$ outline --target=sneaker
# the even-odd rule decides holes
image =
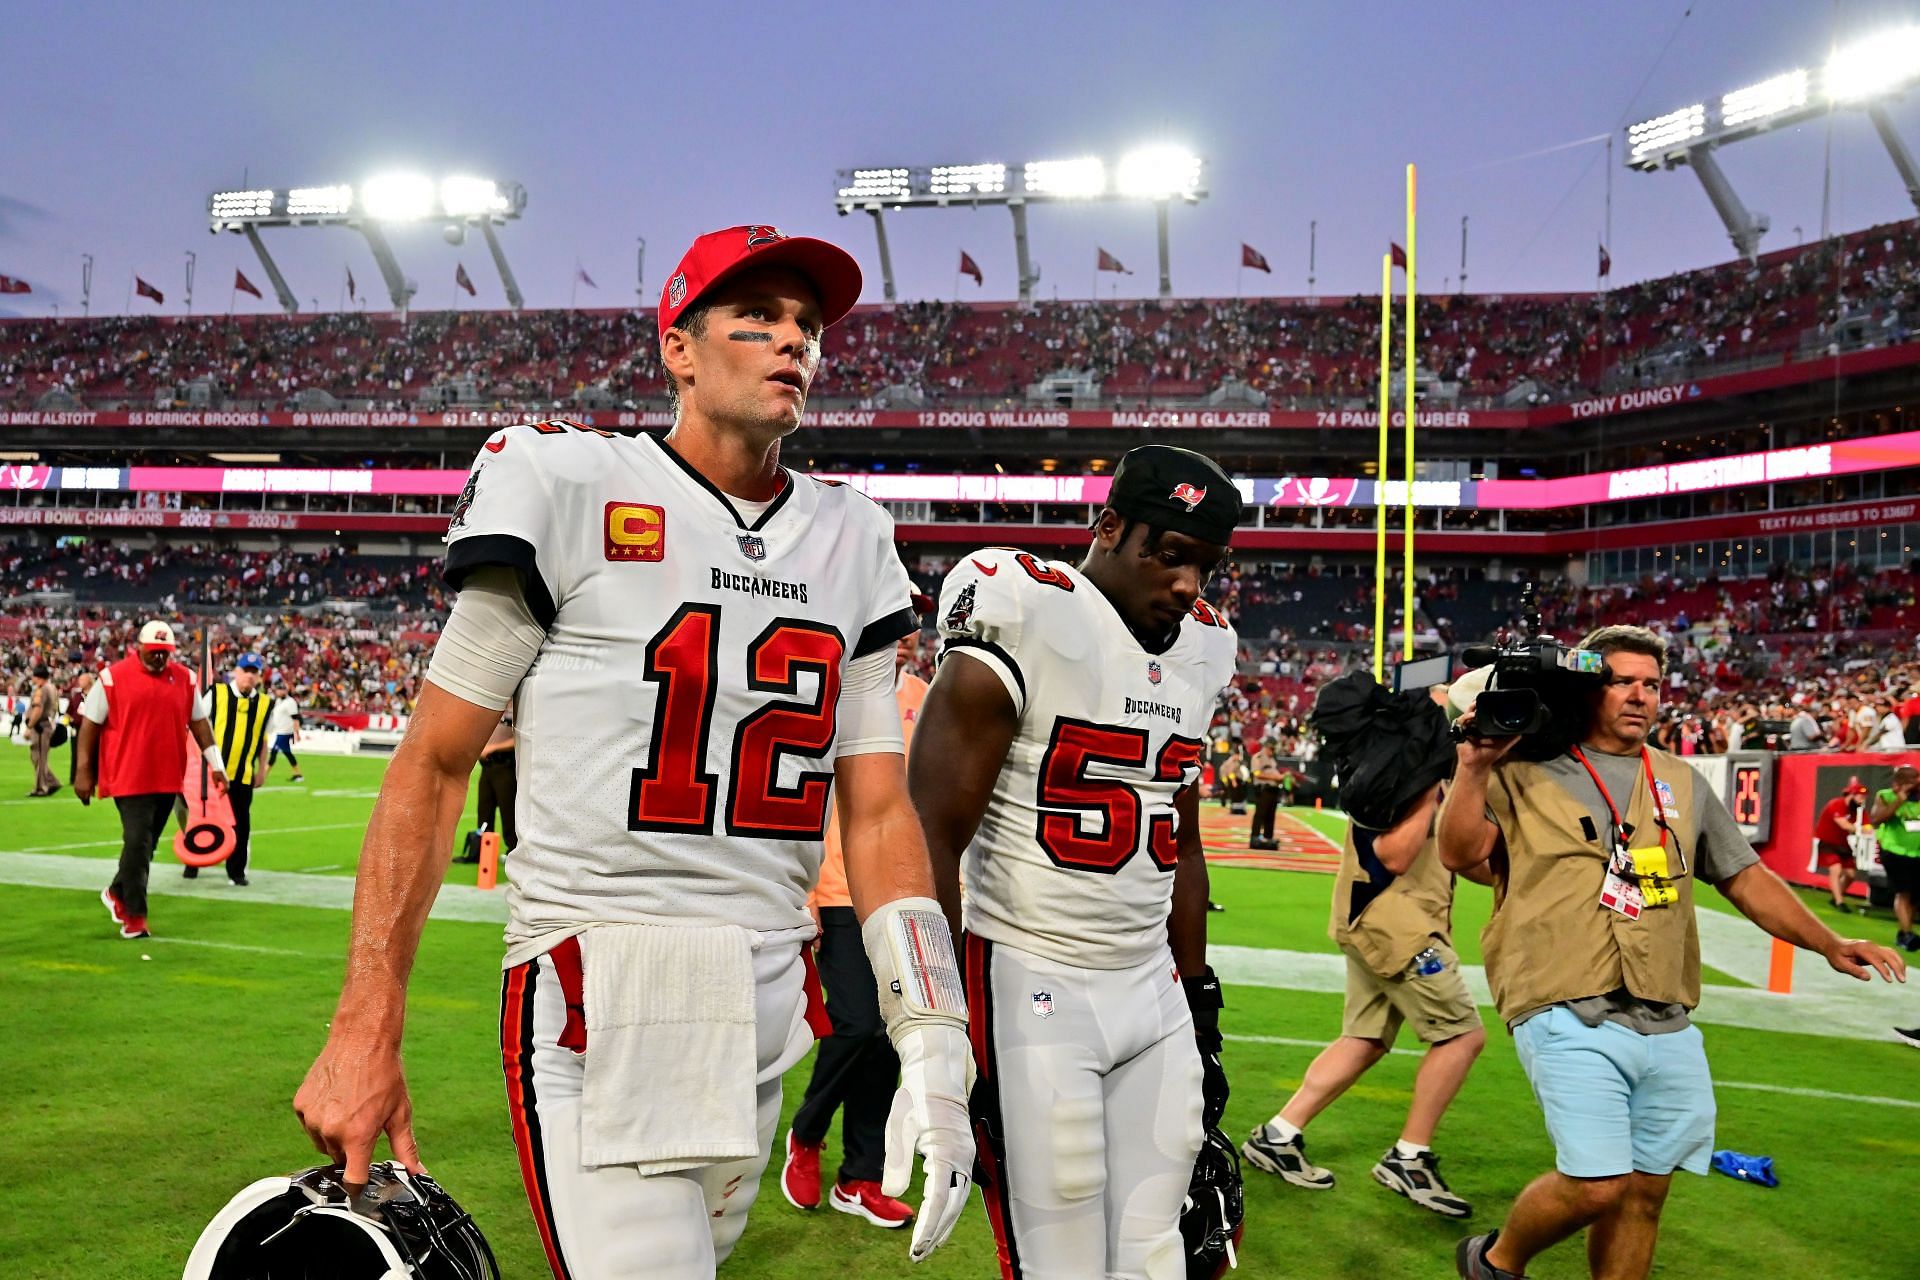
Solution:
[[[133,939],[146,938],[150,936],[146,918],[142,916],[134,916],[126,919],[120,930],[120,936],[124,939]]]
[[[1257,1168],[1276,1175],[1297,1186],[1312,1189],[1331,1189],[1335,1184],[1335,1177],[1330,1171],[1313,1165],[1304,1154],[1304,1134],[1286,1142],[1280,1141],[1270,1126],[1264,1124],[1254,1130],[1241,1148],[1242,1155]]]
[[[1920,1048],[1920,1026],[1909,1029],[1894,1028],[1894,1033],[1902,1040],[1916,1048]]]
[[[1207,903],[1207,910],[1211,913],[1220,913],[1225,912],[1226,908],[1222,905],[1209,899]]]
[[[1910,952],[1920,951],[1920,938],[1913,933],[1907,932],[1901,932],[1896,935],[1895,947]]]
[[[1429,1150],[1410,1158],[1401,1156],[1397,1146],[1389,1149],[1372,1170],[1372,1176],[1382,1185],[1423,1207],[1447,1217],[1460,1218],[1470,1216],[1471,1210],[1468,1202],[1451,1192],[1438,1171],[1438,1157]]]
[[[243,874],[236,877],[230,877],[230,882],[233,887],[247,887],[250,883],[249,878]]]
[[[787,1136],[787,1155],[780,1179],[781,1190],[788,1202],[798,1209],[811,1211],[819,1206],[821,1193],[821,1175],[820,1168],[821,1146],[799,1142],[790,1130]]]
[[[56,781],[47,789],[41,793],[44,796],[52,796],[61,790],[63,785]]]
[[[101,901],[107,908],[113,921],[117,925],[124,925],[128,919],[124,906],[120,900],[110,887],[102,890],[100,896]]]
[[[291,776],[290,781],[293,782],[304,782],[304,775],[297,772]]]
[[[189,865],[183,866],[182,877],[189,880],[198,878],[199,870],[198,866]]]
[[[883,1194],[879,1182],[870,1180],[849,1180],[836,1183],[829,1196],[833,1209],[860,1217],[876,1227],[895,1229],[907,1226],[913,1219],[913,1210],[903,1202]]]
[[[1461,1240],[1456,1247],[1456,1270],[1462,1280],[1526,1280],[1523,1274],[1502,1270],[1487,1262],[1486,1253],[1500,1234],[1497,1230],[1486,1234],[1469,1237]]]

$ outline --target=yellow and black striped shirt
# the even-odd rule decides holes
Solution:
[[[262,741],[266,732],[271,701],[260,689],[248,695],[238,695],[230,683],[224,681],[213,686],[211,726],[214,742],[219,746],[231,783],[253,785]]]

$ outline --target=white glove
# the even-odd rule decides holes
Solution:
[[[968,1199],[975,1153],[968,1112],[968,1085],[973,1058],[966,1032],[967,1010],[948,925],[935,900],[911,896],[885,904],[862,924],[863,940],[876,977],[880,1010],[901,1063],[901,1082],[888,1117],[882,1191],[900,1197],[910,1186],[915,1152],[925,1158],[925,1178],[922,1201],[910,1247],[911,1260],[920,1262],[945,1241],[958,1221]]]
[[[895,1094],[886,1128],[883,1194],[898,1197],[909,1189],[916,1151],[924,1158],[925,1175],[922,1199],[910,1247],[911,1260],[922,1261],[946,1240],[960,1218],[969,1196],[976,1149],[969,1118],[965,1084],[972,1053],[965,1031],[944,1022],[924,1022],[904,1026],[894,1044],[901,1064],[901,1085]]]

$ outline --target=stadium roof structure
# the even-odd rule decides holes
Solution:
[[[1171,298],[1168,209],[1175,199],[1192,205],[1207,196],[1206,161],[1178,146],[1143,146],[1110,163],[1098,157],[1030,161],[1017,165],[994,162],[924,166],[882,166],[839,170],[835,206],[841,216],[860,210],[873,215],[886,300],[897,298],[883,213],[890,209],[999,205],[1009,208],[1013,221],[1021,303],[1030,302],[1038,274],[1030,260],[1026,221],[1028,204],[1114,200],[1152,203],[1156,207],[1159,297]]]
[[[1644,172],[1691,166],[1721,218],[1737,251],[1751,261],[1757,259],[1760,240],[1771,226],[1766,214],[1748,211],[1712,155],[1717,148],[1841,110],[1863,110],[1871,120],[1915,206],[1920,211],[1920,170],[1887,112],[1886,102],[1920,81],[1920,24],[1878,33],[1837,49],[1819,69],[1797,68],[1722,95],[1715,103],[1694,103],[1627,126],[1627,167]]]
[[[416,286],[404,276],[382,229],[389,224],[441,222],[448,243],[461,244],[469,227],[477,226],[485,238],[511,308],[520,309],[525,302],[493,228],[520,217],[526,205],[526,192],[520,184],[453,174],[437,181],[415,173],[387,173],[361,183],[279,189],[216,190],[207,199],[211,233],[231,232],[247,236],[271,282],[280,305],[290,316],[298,312],[298,301],[258,233],[261,227],[350,227],[366,237],[396,311],[405,313]]]

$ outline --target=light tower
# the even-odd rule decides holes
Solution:
[[[1760,241],[1771,225],[1766,215],[1747,209],[1713,155],[1726,145],[1841,110],[1862,110],[1869,116],[1917,211],[1920,207],[1920,171],[1887,112],[1885,103],[1920,80],[1920,25],[1891,30],[1837,49],[1821,69],[1798,68],[1725,94],[1714,103],[1698,102],[1627,127],[1627,167],[1646,172],[1686,165],[1695,172],[1739,253],[1750,260],[1757,259]]]
[[[1014,166],[997,162],[932,166],[888,166],[839,170],[835,204],[841,215],[863,210],[874,218],[885,299],[894,301],[896,294],[884,213],[892,209],[991,205],[1007,206],[1013,221],[1020,301],[1030,302],[1037,277],[1030,260],[1026,213],[1030,204],[1100,200],[1150,203],[1155,207],[1160,297],[1171,297],[1169,207],[1176,200],[1192,205],[1207,196],[1205,161],[1177,146],[1148,146],[1129,152],[1113,165],[1097,157],[1031,161]]]
[[[245,235],[257,254],[283,309],[291,315],[298,311],[297,299],[260,236],[260,227],[343,226],[360,232],[368,242],[396,311],[406,311],[415,288],[402,273],[383,230],[386,225],[440,221],[449,244],[461,244],[469,227],[478,227],[486,242],[510,305],[518,310],[525,302],[493,228],[521,216],[527,200],[521,184],[455,175],[436,181],[420,174],[395,173],[376,176],[356,186],[348,184],[302,188],[219,191],[207,198],[211,232],[227,231]]]

